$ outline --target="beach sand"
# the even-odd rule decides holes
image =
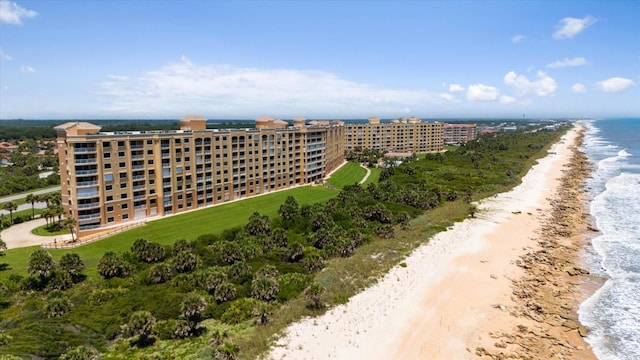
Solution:
[[[591,359],[593,355],[581,336],[587,331],[579,326],[575,312],[581,298],[577,284],[584,271],[575,265],[581,237],[571,237],[584,226],[584,215],[572,205],[571,227],[557,219],[568,202],[559,198],[563,192],[579,203],[582,189],[578,174],[571,175],[576,192],[565,193],[566,182],[561,181],[576,153],[574,143],[579,137],[579,129],[573,128],[552,148],[549,155],[539,161],[512,191],[481,201],[476,218],[468,219],[433,237],[428,244],[418,248],[404,261],[406,267],[396,266],[376,284],[319,317],[304,319],[288,327],[269,353],[269,357],[275,359],[405,359],[538,358],[542,357]],[[560,241],[548,249],[549,239],[567,229],[572,228]],[[555,249],[569,248],[560,262],[553,254]],[[540,292],[542,299],[531,294]],[[552,270],[543,268],[550,263]]]

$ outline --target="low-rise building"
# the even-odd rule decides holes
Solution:
[[[445,144],[464,144],[477,138],[478,133],[476,124],[446,123],[444,129]]]

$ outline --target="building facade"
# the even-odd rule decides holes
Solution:
[[[464,144],[468,142],[476,139],[478,134],[476,124],[454,124],[446,123],[444,129],[445,144]]]
[[[423,153],[443,150],[444,142],[444,124],[437,122],[424,122],[414,117],[407,119],[403,118],[394,120],[388,123],[381,123],[379,118],[374,117],[369,119],[367,124],[351,124],[345,125],[346,129],[345,136],[345,147],[348,149],[353,149],[357,147],[381,150],[385,152],[404,152]]]
[[[77,232],[80,237],[124,225],[132,221],[181,212],[319,181],[343,163],[345,150],[358,146],[389,151],[409,151],[417,153],[442,150],[444,142],[444,123],[424,123],[415,118],[397,120],[383,125],[378,118],[371,118],[368,124],[345,125],[342,121],[307,121],[302,118],[295,118],[291,127],[287,122],[266,117],[257,117],[254,129],[206,129],[206,119],[192,115],[181,118],[179,130],[101,132],[101,127],[87,122],[69,122],[56,127],[59,154],[62,201],[66,213],[77,219]]]
[[[77,219],[78,235],[83,236],[128,222],[158,215],[167,215],[318,181],[342,163],[344,156],[344,128],[341,122],[332,122],[324,126],[306,125],[304,119],[297,119],[294,126],[265,117],[256,119],[256,128],[223,130],[206,129],[206,119],[194,116],[181,118],[180,130],[150,131],[101,132],[99,126],[84,122],[69,122],[56,127],[59,152],[62,200],[66,213]]]

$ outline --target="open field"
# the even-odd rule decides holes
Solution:
[[[97,263],[101,256],[107,251],[128,251],[135,240],[141,238],[167,245],[181,239],[192,240],[203,234],[218,233],[225,229],[244,225],[251,214],[256,211],[271,217],[275,215],[287,196],[293,196],[301,204],[320,202],[325,202],[337,195],[339,191],[318,187],[305,186],[234,202],[187,213],[164,218],[150,222],[145,225],[75,249],[65,250],[50,250],[56,261],[66,253],[71,252],[78,254],[87,266],[87,274],[94,274]],[[26,274],[28,257],[37,247],[27,248],[11,249],[1,258],[0,263],[7,264],[5,271],[0,272],[0,279],[8,277],[10,273]]]
[[[341,189],[346,186],[355,184],[362,180],[362,179],[366,174],[366,170],[358,165],[358,164],[350,161],[345,164],[330,177],[327,182],[331,185],[337,188]]]
[[[381,170],[381,168],[370,168],[371,173],[367,179],[363,184],[363,186],[366,186],[371,183],[377,184],[379,181]]]

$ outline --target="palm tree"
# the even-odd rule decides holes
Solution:
[[[27,203],[31,203],[32,207],[32,218],[36,217],[35,216],[35,202],[39,201],[39,199],[38,195],[31,193],[26,196],[25,200]]]
[[[72,238],[72,242],[75,242],[76,240],[74,235],[75,229],[75,219],[72,217],[68,217],[64,219],[63,223],[63,227],[67,229],[68,229],[71,234]]]
[[[10,215],[10,224],[13,224],[13,220],[12,215],[13,211],[16,211],[18,207],[16,203],[14,201],[10,201],[8,202],[7,202],[2,205],[2,209],[9,211]]]

